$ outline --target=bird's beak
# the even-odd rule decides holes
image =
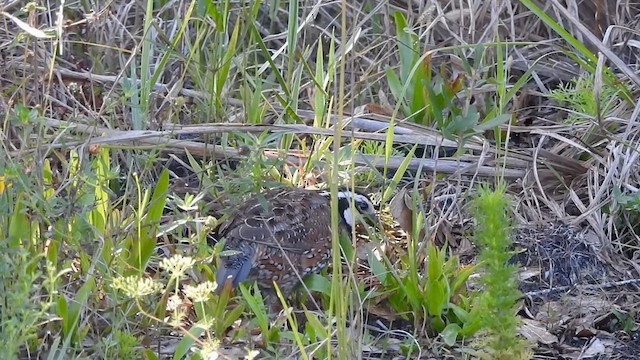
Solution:
[[[363,215],[363,217],[366,223],[371,226],[375,227],[377,229],[381,229],[383,228],[378,217],[377,218],[376,214],[365,214],[367,215]]]

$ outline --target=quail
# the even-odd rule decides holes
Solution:
[[[280,188],[270,190],[252,197],[235,211],[217,230],[217,239],[224,241],[223,251],[219,258],[216,278],[219,293],[228,282],[233,287],[244,281],[256,281],[261,289],[273,293],[274,281],[284,296],[289,296],[304,276],[321,271],[331,260],[332,245],[330,191],[297,188]],[[368,197],[361,193],[342,189],[337,193],[340,230],[350,233],[355,224],[354,213],[361,213],[363,219],[372,224],[378,223],[374,208]]]

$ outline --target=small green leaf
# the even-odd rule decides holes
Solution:
[[[383,194],[381,202],[384,203],[393,195],[393,192],[404,176],[406,171],[408,168],[411,162],[414,158],[414,155],[418,145],[416,144],[408,153],[405,157],[396,171],[393,177],[389,186],[385,190]]]
[[[507,114],[503,114],[498,116],[497,116],[475,126],[474,129],[477,132],[484,132],[485,130],[489,130],[499,126],[511,120],[512,116],[513,115]]]
[[[452,346],[455,344],[457,337],[461,330],[460,326],[454,323],[450,323],[452,324],[448,324],[440,334],[444,341],[448,346]]]
[[[305,309],[304,312],[308,321],[307,324],[309,329],[309,326],[319,339],[317,340],[325,340],[328,338],[328,334],[326,328],[319,320],[317,314],[313,312],[309,312],[309,311]]]
[[[45,200],[49,200],[54,196],[55,192],[53,188],[53,175],[50,162],[50,159],[45,159],[43,165],[43,182],[44,186],[43,193]],[[1,195],[1,190],[0,193]]]
[[[233,325],[234,321],[235,322],[241,317],[244,310],[244,306],[236,306],[230,311],[225,314],[224,320],[222,328],[226,329]]]
[[[461,323],[465,323],[468,322],[469,316],[469,312],[462,307],[455,304],[449,304],[449,308],[454,314]],[[469,305],[464,303],[464,301],[460,302],[464,305]]]
[[[159,360],[158,356],[150,349],[144,349],[143,353],[144,357],[145,360]]]
[[[465,114],[457,115],[446,125],[445,131],[452,136],[460,136],[465,134],[472,130],[477,125],[480,115],[475,108],[471,107]]]
[[[387,269],[374,253],[372,249],[367,249],[367,255],[368,263],[370,267],[373,274],[383,286],[388,286],[389,271]]]

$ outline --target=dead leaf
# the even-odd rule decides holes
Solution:
[[[398,319],[398,314],[394,311],[388,308],[382,304],[378,305],[371,303],[367,307],[368,313],[375,315],[388,321],[394,321]]]
[[[585,338],[592,337],[596,335],[598,331],[591,327],[586,327],[582,325],[578,325],[576,328],[575,332],[575,336]]]
[[[606,339],[594,338],[590,343],[587,348],[567,354],[567,358],[577,359],[600,358],[604,355],[605,356],[610,355],[615,347],[616,343],[615,341],[610,339]]]
[[[18,26],[24,31],[33,36],[37,38],[44,39],[49,39],[55,37],[39,29],[35,28],[16,17],[15,17],[8,13],[3,11],[1,14],[9,18]]]
[[[519,332],[530,342],[534,344],[538,343],[548,345],[558,343],[558,338],[554,335],[549,332],[546,327],[543,323],[535,320],[529,319],[522,319],[522,324],[519,329]]]
[[[405,187],[394,196],[389,205],[391,214],[405,232],[410,236],[413,232],[413,209],[412,211],[413,200]],[[424,229],[421,229],[419,239],[423,239],[425,235]]]
[[[606,348],[602,341],[597,338],[593,340],[589,346],[585,351],[583,355],[585,357],[594,357],[598,355],[601,355],[606,353]]]

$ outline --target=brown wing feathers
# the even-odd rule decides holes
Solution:
[[[256,281],[262,287],[271,288],[274,280],[286,297],[304,275],[318,272],[327,265],[331,257],[331,214],[329,193],[325,191],[316,191],[297,188],[291,189],[282,188],[267,191],[251,198],[232,215],[218,230],[217,238],[224,241],[224,250],[235,250],[235,254],[228,256],[221,256],[216,277],[220,290],[229,278],[234,287],[245,280]],[[358,211],[375,219],[375,210],[367,197],[361,194],[342,190],[338,192],[339,202],[338,210],[341,217],[341,227],[347,231],[352,225],[353,219],[350,208],[352,201]]]
[[[271,281],[276,281],[283,292],[289,292],[299,282],[299,278],[311,272],[317,272],[326,265],[330,257],[331,243],[330,225],[327,221],[330,217],[329,200],[314,191],[299,189],[278,189],[268,191],[251,199],[219,228],[218,236],[225,241],[224,249],[239,251],[236,255],[221,257],[216,280],[221,287],[227,278],[231,278],[234,287],[244,280],[257,280],[262,286],[271,286]]]

